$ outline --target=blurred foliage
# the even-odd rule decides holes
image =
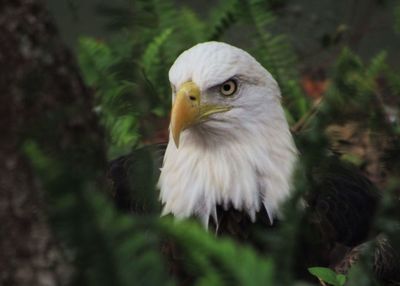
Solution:
[[[396,33],[398,33],[399,35],[400,31],[400,2],[396,7],[394,11],[395,17],[395,28],[394,26]]]
[[[99,39],[81,38],[78,59],[86,82],[96,93],[95,110],[106,130],[109,158],[114,158],[136,149],[153,130],[147,130],[146,122],[155,118],[167,118],[170,106],[170,85],[168,81],[168,70],[177,56],[184,50],[200,42],[211,40],[228,40],[225,35],[234,27],[241,27],[251,35],[251,52],[272,74],[280,84],[289,122],[293,126],[302,123],[296,134],[296,142],[302,154],[299,170],[295,180],[296,196],[285,206],[285,220],[277,231],[260,233],[260,240],[269,246],[269,253],[259,253],[250,246],[244,246],[226,238],[217,238],[205,231],[195,222],[173,222],[168,218],[159,219],[157,215],[130,215],[119,212],[104,195],[94,190],[95,186],[82,184],[72,193],[69,188],[71,180],[81,182],[82,174],[71,173],[71,166],[49,159],[34,142],[27,142],[24,149],[42,178],[52,203],[49,212],[60,237],[68,249],[67,254],[76,264],[74,285],[175,285],[178,281],[168,275],[168,255],[159,250],[166,239],[181,248],[186,270],[194,285],[309,285],[296,279],[293,269],[296,235],[303,229],[300,224],[301,210],[297,207],[301,196],[309,187],[305,173],[311,170],[314,162],[322,160],[330,153],[325,131],[331,124],[360,119],[363,126],[384,136],[397,139],[399,135],[398,114],[393,117],[386,108],[398,104],[396,100],[400,94],[400,76],[387,66],[383,51],[366,64],[349,49],[344,49],[329,72],[326,87],[317,101],[309,96],[302,87],[295,54],[284,35],[276,35],[273,31],[274,19],[278,16],[273,7],[284,5],[284,1],[238,0],[221,1],[209,14],[200,17],[188,7],[176,6],[171,0],[129,1],[129,9],[109,4],[98,8],[109,19],[108,26],[117,31],[113,39],[107,42]],[[388,183],[378,218],[373,233],[384,232],[400,247],[398,224],[399,211],[395,206],[399,181],[392,178]],[[372,266],[361,262],[349,275],[349,281],[356,281],[359,286],[377,285],[369,276]],[[345,278],[320,269],[313,274],[328,283],[334,277],[333,285],[343,285]],[[388,166],[391,178],[398,173],[397,164]],[[146,185],[140,192],[153,192],[154,186]],[[390,148],[391,156],[399,156],[398,148]],[[356,161],[352,156],[343,156],[343,160]]]

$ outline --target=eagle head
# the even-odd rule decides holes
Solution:
[[[172,89],[172,106],[170,126],[170,138],[165,155],[158,184],[164,214],[171,213],[179,219],[197,215],[206,227],[211,216],[217,221],[216,207],[233,208],[248,214],[253,221],[260,208],[266,208],[270,220],[279,214],[279,206],[290,194],[292,173],[297,153],[280,101],[280,91],[277,83],[268,71],[249,54],[242,50],[222,42],[205,42],[184,51],[176,60],[168,73]]]

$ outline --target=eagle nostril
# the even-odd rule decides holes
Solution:
[[[189,98],[191,101],[195,101],[196,99],[196,97],[191,95],[190,94]]]

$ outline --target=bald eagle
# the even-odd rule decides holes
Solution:
[[[152,147],[152,153],[159,162],[155,168],[160,170],[157,186],[162,207],[162,215],[170,214],[179,219],[197,217],[205,227],[218,234],[226,234],[241,240],[251,240],[250,226],[256,224],[269,228],[276,226],[278,221],[283,221],[281,210],[282,204],[290,198],[294,188],[292,178],[299,155],[282,108],[279,86],[270,73],[247,52],[225,43],[217,42],[205,42],[184,51],[176,60],[168,73],[172,89],[172,105],[168,144]],[[308,249],[309,253],[302,257],[308,266],[335,266],[340,264],[344,254],[367,239],[379,198],[379,194],[371,183],[360,173],[336,160],[325,160],[317,163],[317,170],[312,176],[310,185],[313,189],[305,199],[308,213],[304,236],[315,235],[312,242],[305,240],[303,250]],[[130,172],[140,167],[134,155],[119,158],[111,163],[110,174],[115,184],[117,204],[122,208],[140,212],[145,208],[131,192],[137,182],[129,179]],[[390,267],[380,271],[393,276],[399,275]],[[338,256],[337,245],[341,245],[347,250]]]

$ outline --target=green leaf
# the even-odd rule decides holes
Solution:
[[[336,278],[338,282],[340,286],[341,284],[341,286],[345,284],[346,280],[346,276],[342,274],[338,274],[336,277]]]
[[[337,276],[335,272],[329,268],[321,267],[312,267],[307,270],[313,275],[325,282],[334,286],[338,286],[343,285],[338,283]]]
[[[172,33],[172,29],[170,28],[166,28],[161,34],[154,38],[154,39],[148,46],[143,55],[141,62],[145,72],[150,73],[149,71],[153,66],[158,64],[158,55],[162,46],[167,40],[171,34]]]

